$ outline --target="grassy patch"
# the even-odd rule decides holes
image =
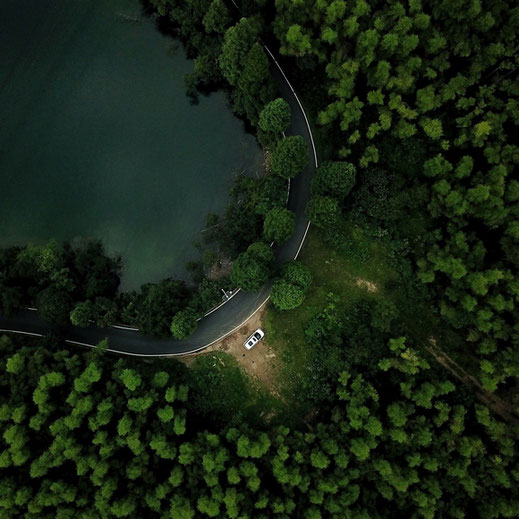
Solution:
[[[396,335],[406,335],[413,338],[418,346],[426,347],[430,336],[434,336],[444,349],[453,353],[456,360],[460,359],[460,353],[466,346],[464,341],[452,330],[443,323],[430,302],[425,299],[423,287],[414,278],[408,261],[399,254],[389,236],[382,234],[378,237],[368,229],[357,226],[350,221],[344,219],[340,225],[343,238],[340,248],[327,244],[316,229],[312,228],[299,259],[311,268],[314,281],[302,306],[290,312],[282,312],[269,305],[265,325],[268,343],[282,361],[283,366],[280,372],[280,386],[284,397],[295,402],[300,399],[305,377],[310,375],[307,368],[310,352],[304,338],[304,329],[311,318],[325,308],[330,300],[334,300],[344,314],[361,300],[390,301],[395,305],[399,314],[393,325]]]
[[[281,422],[290,424],[299,421],[282,399],[276,397],[259,381],[251,379],[241,367],[233,356],[222,352],[212,352],[197,356],[190,366],[191,384],[194,390],[190,396],[190,405],[209,423],[220,427],[239,424],[245,422],[261,428],[267,422]]]
[[[272,347],[283,363],[283,368],[279,374],[287,397],[291,398],[296,397],[305,373],[309,351],[304,339],[304,329],[309,320],[323,309],[334,296],[339,298],[338,304],[345,312],[358,301],[366,299],[378,299],[388,297],[386,286],[392,280],[397,280],[397,274],[391,267],[386,259],[387,250],[377,241],[369,239],[359,228],[349,227],[345,221],[344,225],[351,239],[352,248],[346,252],[328,246],[313,228],[309,234],[300,258],[312,271],[313,281],[303,305],[295,310],[288,312],[279,311],[270,305],[267,312],[265,325],[268,343]],[[365,285],[368,280],[371,285]]]

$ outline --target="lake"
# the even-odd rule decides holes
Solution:
[[[120,253],[124,261],[123,288],[134,289],[145,283],[168,277],[188,279],[185,262],[198,256],[192,242],[199,238],[208,212],[221,212],[225,206],[232,180],[238,174],[260,174],[263,156],[253,137],[245,132],[242,122],[234,117],[222,91],[201,99],[199,105],[192,105],[186,95],[182,76],[193,68],[180,44],[157,31],[154,20],[144,15],[139,0],[1,0],[0,5],[0,169],[2,189],[0,209],[0,246],[91,238],[102,239],[108,254]]]

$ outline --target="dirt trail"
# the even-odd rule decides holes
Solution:
[[[491,393],[484,389],[476,378],[467,372],[460,366],[438,346],[435,337],[429,337],[429,345],[426,349],[442,366],[448,370],[465,385],[471,389],[479,400],[496,414],[506,421],[515,425],[519,425],[519,419],[516,414],[514,408],[496,395]]]

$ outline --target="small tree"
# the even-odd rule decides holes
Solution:
[[[271,163],[271,167],[273,172],[285,178],[290,178],[294,177],[304,169],[308,162],[309,158],[308,148],[304,140],[301,136],[291,136],[282,140],[272,154]]]
[[[106,327],[111,326],[117,319],[118,308],[116,302],[105,297],[96,297],[93,307],[93,311],[95,318],[97,326]]]
[[[298,261],[292,261],[285,264],[280,271],[281,276],[274,281],[271,292],[271,299],[274,305],[282,310],[288,310],[293,309],[301,305],[304,299],[305,293],[312,280],[310,271],[305,265]]]
[[[308,204],[306,212],[308,217],[312,223],[319,227],[324,228],[332,226],[336,224],[340,213],[340,209],[337,200],[334,198],[319,195],[313,197]]]
[[[331,196],[343,200],[349,193],[355,183],[356,177],[356,169],[354,165],[348,162],[332,161],[327,161],[318,167],[312,179],[311,184],[312,193],[316,195]]]
[[[141,385],[142,379],[140,375],[135,370],[131,369],[123,369],[119,376],[120,380],[122,381],[126,388],[133,392]]]
[[[257,260],[265,264],[270,269],[274,261],[274,253],[271,247],[269,247],[266,243],[262,242],[257,242],[252,244],[248,247],[247,252],[249,254]]]
[[[295,285],[282,278],[279,278],[274,281],[271,292],[271,300],[275,306],[282,310],[291,310],[301,305],[304,299],[304,289],[297,285]]]
[[[40,315],[47,321],[59,325],[66,325],[69,321],[70,313],[70,309],[72,305],[72,300],[70,296],[67,292],[55,288],[51,286],[45,289],[38,294],[36,302]]]
[[[78,303],[70,313],[70,320],[73,325],[80,327],[84,327],[88,326],[89,322],[93,315],[93,309],[92,304],[89,300],[84,302]]]
[[[281,277],[290,283],[298,286],[305,290],[309,287],[312,281],[312,277],[309,268],[300,261],[294,260],[284,264],[281,270]]]
[[[274,241],[279,244],[284,242],[293,234],[295,227],[295,216],[293,212],[284,208],[272,208],[267,214],[264,222],[263,233],[266,240],[270,241]]]
[[[196,330],[197,326],[197,316],[195,312],[191,309],[185,309],[187,310],[182,310],[176,313],[172,320],[171,329],[172,335],[177,339],[183,339],[191,335]]]
[[[286,101],[282,98],[278,98],[266,105],[260,114],[259,123],[260,128],[266,132],[277,134],[284,132],[288,127],[290,123],[290,115],[291,117],[290,107]]]
[[[248,252],[245,252],[240,254],[233,264],[231,275],[231,282],[246,291],[253,291],[257,290],[268,280],[270,273],[269,267],[263,262]]]
[[[224,33],[230,24],[231,18],[227,8],[222,0],[213,0],[210,5],[203,19],[204,26],[207,33],[213,32]]]

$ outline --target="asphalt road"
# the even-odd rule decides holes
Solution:
[[[68,343],[91,347],[95,346],[104,339],[108,339],[108,350],[116,353],[144,357],[181,355],[195,352],[203,349],[220,340],[240,327],[268,301],[271,284],[270,282],[257,292],[247,293],[240,290],[218,309],[201,319],[197,331],[185,340],[161,339],[144,335],[133,329],[122,327],[101,328],[93,326],[86,328],[78,328],[71,325],[61,332]],[[278,82],[281,94],[291,107],[292,114],[291,123],[286,135],[301,135],[308,144],[310,152],[310,161],[304,171],[291,181],[291,185],[288,206],[296,215],[295,232],[288,241],[276,249],[276,264],[280,265],[297,257],[304,242],[309,226],[304,210],[310,198],[310,179],[318,163],[310,127],[301,103],[289,82],[270,51],[266,48],[272,59],[272,73]],[[0,332],[8,332],[38,336],[50,332],[50,326],[42,321],[35,311],[26,310],[10,318],[0,316]]]

